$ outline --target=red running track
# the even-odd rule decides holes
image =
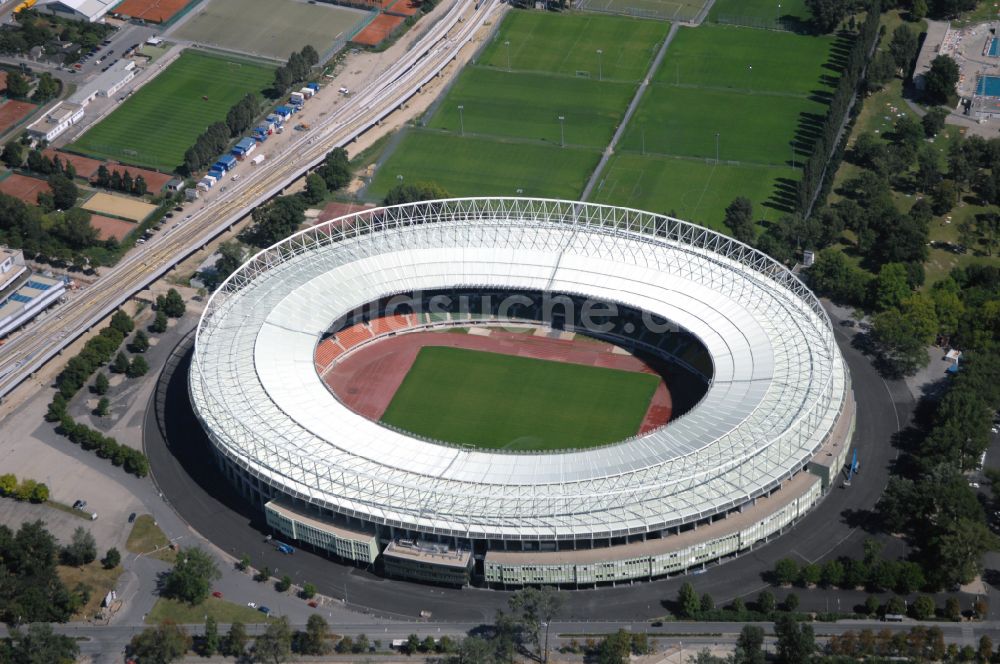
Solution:
[[[411,367],[420,349],[426,346],[440,346],[500,353],[525,357],[654,374],[654,370],[632,354],[613,353],[614,345],[588,338],[567,340],[492,329],[489,336],[443,331],[412,332],[383,339],[356,351],[333,366],[324,377],[324,382],[339,399],[355,412],[376,421],[380,420]],[[638,433],[644,433],[667,423],[672,415],[672,398],[666,385],[661,378]]]

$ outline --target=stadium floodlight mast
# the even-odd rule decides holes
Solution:
[[[565,116],[561,115],[558,118],[560,122],[560,135],[561,133],[560,146],[565,148],[564,131],[564,126]]]
[[[464,137],[464,118],[463,113],[464,109],[464,105],[458,105],[458,109],[460,118],[460,135]]]
[[[509,73],[511,71],[510,50],[510,41],[506,39],[504,43],[506,47],[507,61],[507,69]]]
[[[603,49],[597,49],[596,52],[598,57],[599,73],[599,81],[603,80],[602,67],[602,61]]]
[[[751,94],[753,90],[752,85],[752,64],[748,66],[749,87]]]

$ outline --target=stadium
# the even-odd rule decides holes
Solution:
[[[438,584],[502,587],[547,583],[574,588],[658,578],[742,554],[784,531],[823,497],[845,465],[856,412],[848,374],[822,305],[790,271],[754,249],[710,230],[662,215],[571,201],[513,198],[467,198],[424,202],[367,210],[319,224],[262,251],[233,274],[212,296],[199,323],[189,378],[190,398],[224,475],[263,512],[277,538],[389,576]],[[623,437],[655,396],[653,382],[603,368],[575,366],[566,382],[545,382],[569,365],[516,356],[532,374],[514,388],[534,397],[517,401],[499,393],[490,403],[499,414],[474,413],[483,430],[526,420],[540,426],[568,412],[571,416],[527,444],[515,425],[498,440],[465,440],[477,431],[451,428],[451,421],[492,389],[509,388],[512,363],[481,351],[422,347],[385,412],[392,413],[405,390],[414,401],[395,423],[366,414],[326,377],[358,356],[383,357],[385,371],[393,370],[392,354],[379,350],[421,334],[440,339],[503,338],[499,325],[516,326],[525,339],[579,339],[631,358],[664,379],[673,403],[670,416]],[[406,390],[425,354],[439,365]],[[605,380],[620,380],[622,385],[578,408]],[[619,418],[622,425],[586,441],[586,432]],[[413,404],[430,404],[437,416],[414,417]],[[371,368],[353,383],[359,392],[375,377]],[[423,425],[450,434],[426,435]],[[473,354],[441,359],[449,351]],[[593,321],[592,311],[613,312]]]

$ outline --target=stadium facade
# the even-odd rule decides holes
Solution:
[[[473,582],[502,588],[541,583],[580,587],[657,578],[737,555],[781,533],[819,501],[844,466],[854,427],[854,404],[849,377],[826,314],[813,294],[784,266],[731,238],[676,219],[635,210],[559,200],[473,198],[432,201],[364,211],[307,229],[256,255],[221,286],[208,303],[198,329],[189,385],[193,408],[209,437],[224,475],[265,512],[268,524],[283,538],[391,576],[457,585]],[[708,385],[699,401],[666,426],[628,440],[591,449],[553,453],[511,453],[464,448],[405,434],[352,412],[329,392],[316,369],[316,345],[352,312],[395,295],[448,290],[564,294],[614,304],[675,324],[674,337],[697,339],[711,365],[688,364]],[[649,330],[625,324],[602,332],[622,345],[671,355]],[[430,326],[446,323],[429,317],[415,319]],[[447,314],[447,323],[461,322],[461,315]]]

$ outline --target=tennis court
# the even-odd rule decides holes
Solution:
[[[976,90],[976,95],[980,96],[995,97],[1000,97],[1000,77],[996,76],[981,76],[978,80]]]

